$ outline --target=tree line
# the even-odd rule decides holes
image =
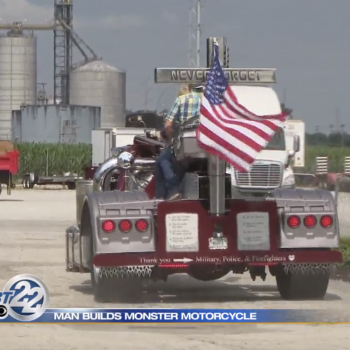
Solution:
[[[337,132],[328,134],[320,133],[306,133],[306,145],[313,146],[317,146],[340,147],[350,147],[350,134],[345,133],[341,132]]]

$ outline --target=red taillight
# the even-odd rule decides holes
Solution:
[[[312,215],[309,215],[304,218],[304,225],[308,228],[314,228],[316,226],[317,222],[317,221],[316,217]]]
[[[110,233],[114,231],[115,229],[115,223],[113,221],[109,220],[105,221],[104,221],[102,225],[102,229],[107,233]]]
[[[290,216],[287,221],[289,227],[293,229],[298,228],[300,225],[300,218],[297,216]]]
[[[324,217],[323,215],[320,222],[322,227],[325,228],[330,228],[333,224],[333,220],[332,216],[328,215],[325,215]]]
[[[147,221],[143,219],[141,219],[137,221],[135,226],[138,231],[143,232],[147,231],[148,227],[149,226]]]
[[[119,223],[119,227],[120,231],[124,233],[128,233],[131,230],[132,226],[131,222],[128,220],[121,220]]]

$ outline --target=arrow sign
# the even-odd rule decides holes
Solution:
[[[192,262],[193,260],[194,259],[184,258],[182,259],[173,259],[174,262],[178,262],[185,263]]]

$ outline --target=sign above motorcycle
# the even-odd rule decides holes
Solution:
[[[223,68],[224,71],[229,84],[242,84],[246,85],[257,84],[259,85],[264,84],[272,84],[276,83],[276,69],[272,68]],[[156,68],[154,72],[154,79],[155,83],[205,83],[209,69],[207,68]]]

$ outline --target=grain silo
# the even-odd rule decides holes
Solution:
[[[0,36],[0,139],[11,139],[11,130],[12,110],[19,110],[23,104],[36,104],[37,76],[37,38],[31,33],[24,33],[19,26],[6,34]]]
[[[70,104],[74,105],[93,106],[101,107],[101,128],[120,127],[125,127],[126,97],[126,72],[116,68],[100,60],[96,60],[81,66],[71,71],[70,80]]]

